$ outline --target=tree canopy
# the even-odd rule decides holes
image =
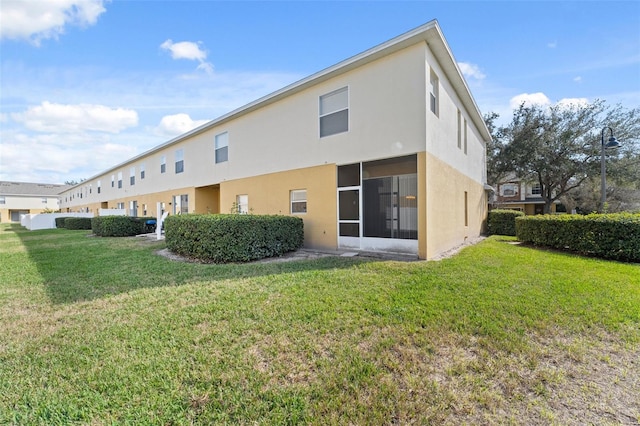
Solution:
[[[582,201],[592,207],[592,200],[585,196],[584,190],[589,188],[599,196],[599,187],[594,188],[594,183],[600,181],[601,139],[603,129],[611,127],[615,136],[623,145],[619,150],[607,151],[607,180],[611,182],[606,193],[623,195],[621,189],[640,190],[640,108],[628,110],[619,105],[612,107],[600,100],[586,104],[557,104],[553,106],[529,105],[523,104],[516,110],[510,123],[505,126],[496,126],[497,114],[490,114],[484,117],[493,139],[487,146],[487,167],[488,183],[495,186],[509,173],[514,173],[518,178],[540,185],[542,197],[545,203],[545,213],[549,212],[553,203],[558,200],[569,200],[569,204]],[[605,142],[609,136],[608,130],[605,135]],[[622,202],[619,207],[624,208]]]

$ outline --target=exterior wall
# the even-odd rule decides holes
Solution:
[[[427,184],[427,250],[425,258],[430,259],[447,250],[465,242],[469,238],[478,236],[482,233],[485,223],[487,212],[487,199],[483,184],[474,180],[432,155],[427,154],[426,176]],[[465,224],[465,190],[467,194],[466,209],[467,220]]]
[[[335,164],[326,165],[245,178],[225,182],[220,185],[220,201],[222,212],[228,212],[236,201],[238,195],[247,195],[250,212],[256,214],[275,214],[290,215],[290,190],[307,189],[307,213],[293,215],[302,218],[304,222],[305,246],[311,248],[335,249],[337,245],[337,223],[336,219],[337,205],[336,189],[337,185]]]
[[[489,135],[437,27],[417,39],[397,41],[398,47],[382,53],[375,50],[361,62],[349,62],[320,73],[255,102],[113,168],[62,193],[62,206],[64,210],[97,212],[98,208],[115,208],[120,201],[128,210],[130,200],[137,200],[139,216],[143,216],[142,205],[147,204],[147,216],[156,216],[156,202],[164,202],[168,211],[173,214],[172,197],[183,194],[189,197],[189,213],[228,213],[239,195],[248,195],[250,209],[257,214],[290,214],[289,190],[306,189],[308,211],[305,215],[305,246],[336,249],[338,243],[336,166],[417,154],[418,204],[418,230],[417,253],[421,258],[430,258],[481,233],[488,203],[483,186],[486,179],[484,139]],[[348,87],[348,131],[320,138],[319,113],[320,96]],[[228,133],[228,161],[215,163],[215,136],[224,132]],[[432,72],[438,76],[438,114],[433,114],[429,107],[429,80]],[[185,170],[176,174],[175,163],[177,150],[181,150]],[[161,157],[166,159],[166,171],[161,173]],[[464,144],[458,146],[459,134],[466,135]],[[130,182],[131,168],[135,168],[135,183]],[[118,188],[118,173],[122,174],[122,186]],[[460,131],[458,116],[466,124]],[[141,165],[145,165],[145,177],[140,176]]]
[[[425,43],[420,43],[311,87],[298,93],[218,125],[210,129],[126,163],[71,189],[61,196],[63,208],[75,208],[123,199],[134,199],[144,194],[169,191],[179,188],[212,186],[225,181],[326,164],[345,164],[403,155],[424,151],[425,127]],[[349,132],[323,137],[319,137],[319,97],[344,86],[349,86]],[[223,132],[229,132],[228,161],[215,164],[214,137]],[[184,149],[184,172],[175,174],[175,151]],[[129,179],[131,166],[136,168],[136,180],[132,187]],[[166,173],[160,174],[160,159],[166,156]],[[145,163],[145,179],[140,179],[140,166]],[[118,188],[118,172],[122,172],[122,188]],[[115,185],[111,186],[111,175],[115,175]],[[97,193],[98,179],[102,192]]]
[[[11,212],[16,211],[26,212],[28,214],[34,214],[41,213],[46,210],[57,211],[60,207],[59,206],[57,197],[45,196],[12,195],[3,195],[5,202],[4,204],[0,204],[0,223],[11,223]],[[46,198],[46,202],[42,201]]]

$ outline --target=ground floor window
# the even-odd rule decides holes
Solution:
[[[290,191],[291,213],[294,214],[307,213],[307,193],[306,188],[302,190],[294,190]]]
[[[248,195],[244,194],[240,195],[237,195],[236,200],[236,213],[241,214],[247,214],[249,213],[248,200]]]
[[[173,196],[173,214],[180,214],[187,213],[189,212],[188,199],[188,194],[185,194],[181,195]]]

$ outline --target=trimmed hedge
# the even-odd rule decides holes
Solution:
[[[146,221],[156,219],[151,217],[109,216],[100,216],[91,218],[91,229],[96,236],[109,237],[115,237],[134,236],[147,232]]]
[[[54,219],[56,228],[65,228],[65,220],[70,217],[58,217]]]
[[[640,214],[619,213],[617,214],[566,215],[549,215],[520,217],[516,219],[516,235],[518,240],[536,245],[569,250],[580,254],[607,259],[635,262],[640,262]]]
[[[92,218],[84,217],[67,217],[64,221],[64,228],[71,230],[92,230]],[[56,225],[57,227],[57,222]]]
[[[515,210],[499,209],[488,212],[488,233],[491,235],[499,235],[516,236],[516,218],[518,217],[525,216],[523,212]]]
[[[216,263],[245,262],[270,257],[280,256],[287,252],[296,250],[302,246],[304,238],[303,225],[303,219],[295,217],[276,215],[242,215],[234,214],[198,215],[191,214],[168,216],[164,223],[166,246],[174,253],[206,261],[211,261]]]

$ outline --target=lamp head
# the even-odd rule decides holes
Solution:
[[[605,144],[605,148],[609,149],[610,148],[617,148],[621,147],[621,144],[617,141],[615,137],[611,136],[608,140],[609,141]]]

